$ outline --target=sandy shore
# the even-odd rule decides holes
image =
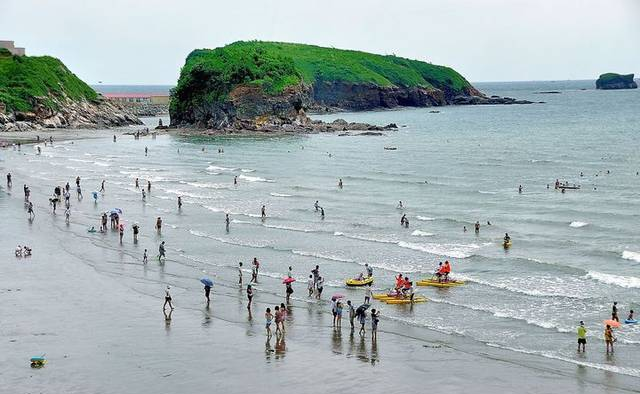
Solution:
[[[69,231],[86,225],[73,223],[67,228],[62,215],[53,216],[46,207],[38,207],[34,222],[27,221],[19,186],[8,192],[4,186],[0,190],[0,206],[5,224],[0,243],[0,252],[4,257],[0,266],[0,293],[3,304],[3,314],[0,324],[2,347],[0,354],[2,392],[99,393],[193,393],[212,390],[234,393],[290,388],[306,393],[346,390],[359,393],[419,390],[442,393],[467,391],[477,393],[513,392],[538,393],[570,392],[595,393],[638,392],[637,379],[529,355],[488,348],[466,339],[395,323],[382,317],[378,342],[351,334],[346,321],[342,330],[333,330],[327,304],[294,302],[287,326],[285,342],[265,341],[263,310],[284,300],[272,295],[258,292],[253,316],[249,316],[242,291],[229,280],[222,280],[214,287],[211,308],[205,308],[201,287],[196,277],[189,286],[179,285],[172,288],[176,309],[168,322],[161,309],[164,287],[183,274],[169,260],[164,267],[152,261],[145,267],[133,256],[118,247],[115,233],[109,235],[114,247],[104,247],[82,231]],[[26,242],[35,250],[32,258],[13,258],[13,248]],[[49,362],[45,368],[34,370],[29,367],[29,357],[45,354]],[[76,208],[74,215],[82,217],[82,210],[92,211],[87,204]]]

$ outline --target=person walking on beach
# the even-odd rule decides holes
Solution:
[[[162,241],[160,245],[159,246],[159,252],[158,259],[160,263],[164,257],[165,260],[166,259],[165,252],[165,241]]]
[[[208,285],[204,285],[204,292],[206,300],[206,306],[208,307],[210,304],[210,295],[211,287]]]
[[[319,209],[319,202],[317,199],[314,204],[315,211],[317,212]]]
[[[147,265],[148,259],[147,249],[144,249],[143,260],[143,264]]]
[[[77,198],[78,200],[82,200],[83,198],[81,187],[78,185],[76,189],[77,194]]]
[[[275,319],[276,331],[275,329],[276,336],[280,336],[283,333],[280,327],[283,322],[282,321],[282,312],[279,307],[280,306],[275,306],[275,310],[274,315],[275,315]]]
[[[158,217],[156,223],[155,227],[156,227],[158,233],[161,233],[162,225],[162,221],[161,217]]]
[[[314,290],[315,282],[313,278],[313,275],[309,275],[309,278],[307,283],[308,289],[308,297],[311,297],[313,294]]]
[[[133,242],[136,243],[138,242],[139,227],[138,223],[134,223],[132,227],[133,233]]]
[[[174,308],[172,304],[172,298],[169,291],[170,290],[170,286],[167,286],[165,290],[165,300],[163,306],[163,310],[165,310],[167,305],[169,305],[170,309],[173,310]]]
[[[576,351],[580,352],[582,346],[582,352],[585,352],[586,342],[586,337],[587,331],[584,325],[584,321],[580,321],[580,324],[577,329],[578,343],[578,350]]]
[[[254,263],[252,266],[252,275],[251,282],[253,283],[257,283],[258,273],[258,268],[257,268]]]
[[[261,210],[261,217],[263,221],[266,219],[266,209],[265,205],[262,205]]]
[[[266,308],[265,317],[266,322],[265,327],[266,329],[267,339],[269,339],[272,337],[271,326],[273,319],[273,315],[270,308]]]
[[[137,176],[135,179],[135,188],[139,188],[139,179]]]
[[[178,209],[181,210],[182,206],[182,200],[181,196],[178,196],[178,200],[177,201],[178,205]]]
[[[242,285],[243,280],[243,276],[242,269],[243,263],[241,262],[239,262],[238,267],[238,277],[239,279],[238,284],[241,285]]]
[[[318,279],[316,283],[317,294],[316,298],[320,300],[321,296],[323,290],[324,280],[322,277],[318,277]]]
[[[151,183],[148,179],[147,188],[148,193],[150,193],[151,189]]]
[[[29,201],[30,194],[30,190],[28,186],[25,183],[23,186],[24,196],[24,198],[25,202]]]
[[[118,227],[119,229],[119,239],[121,246],[123,242],[124,230],[124,224],[122,223],[120,223]]]
[[[80,185],[80,181],[81,179],[78,175],[75,180],[76,186],[79,187]]]
[[[249,311],[251,308],[252,299],[254,294],[251,284],[248,284],[247,287],[246,292],[248,301],[247,308]]]
[[[371,312],[371,316],[372,336],[372,341],[376,341],[377,339],[377,329],[379,321],[379,317],[380,313],[375,310],[377,309],[372,309]]]
[[[70,223],[70,208],[66,208],[65,211],[65,223],[68,224]]]
[[[353,331],[354,329],[354,320],[356,316],[355,309],[352,304],[350,300],[348,300],[347,303],[347,307],[349,315],[350,326]]]
[[[145,201],[146,199],[146,193],[144,189],[141,190],[142,200]]]
[[[12,186],[12,176],[10,172],[6,174],[7,182],[7,188],[11,188]]]
[[[613,332],[611,326],[607,324],[604,333],[604,338],[606,345],[606,352],[607,354],[615,352],[614,351],[613,344],[615,341],[615,337],[613,336]]]
[[[613,302],[612,311],[612,315],[611,320],[615,320],[615,321],[619,322],[618,312],[617,307],[617,302]]]
[[[101,185],[100,192],[103,193],[105,192],[105,180],[102,180]]]
[[[29,202],[28,205],[28,210],[29,218],[31,221],[34,217],[35,219],[35,215],[33,207],[33,203],[31,202]]]
[[[101,217],[101,221],[100,232],[105,232],[107,229],[107,216],[106,212],[104,213],[103,213]]]

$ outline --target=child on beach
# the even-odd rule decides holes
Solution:
[[[273,316],[269,307],[268,309],[267,307],[265,315],[266,324],[265,326],[266,330],[267,338],[270,339],[272,335],[271,329],[270,327],[273,320]]]
[[[377,313],[376,309],[372,309],[371,311],[371,315],[372,335],[372,340],[376,341],[377,337],[377,328],[379,320],[379,310]]]

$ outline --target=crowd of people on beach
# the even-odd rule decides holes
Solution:
[[[358,334],[365,336],[366,322],[370,321],[371,337],[375,342],[380,318],[380,310],[372,309],[367,318],[367,313],[373,297],[371,282],[364,287],[364,303],[356,308],[350,299],[343,303],[344,296],[340,294],[333,295],[330,300],[332,319],[332,326],[336,329],[341,329],[343,314],[347,314],[352,332],[356,329],[356,322],[360,325]],[[294,289],[293,269],[290,265],[283,281],[285,288],[285,302],[275,305],[273,309],[267,307],[264,314],[266,335],[269,340],[275,333],[276,338],[283,339],[286,332],[285,323],[291,307],[291,299]],[[57,205],[64,203],[65,211],[65,222],[69,225],[71,214],[71,187],[68,181],[64,186],[55,186],[49,202],[53,215],[57,213]],[[108,220],[110,219],[110,228],[119,234],[119,244],[123,243],[125,227],[121,220],[122,210],[114,209],[99,215],[99,232],[106,233]],[[321,301],[326,279],[320,274],[320,266],[316,265],[310,272],[306,285],[308,298]],[[611,319],[605,321],[604,338],[607,353],[613,353],[613,347],[616,340],[613,329],[620,326],[617,302],[613,302]],[[247,309],[251,315],[253,301],[259,279],[260,262],[255,256],[251,264],[251,279],[246,285]],[[395,279],[395,285],[389,292],[413,300],[415,292],[413,283],[407,275],[398,274]],[[448,260],[439,264],[433,275],[438,283],[448,283],[451,270],[451,264]],[[586,352],[587,332],[584,322],[580,321],[577,331],[578,341],[578,352]],[[31,221],[35,218],[34,206],[31,200],[31,191],[28,185],[23,184],[25,207]],[[171,312],[167,315],[166,310],[174,311],[173,299],[170,292],[171,287],[167,285],[165,289],[163,309],[166,318],[170,320]],[[29,257],[32,253],[32,249],[25,245],[18,245],[15,250],[15,257]],[[162,240],[158,246],[157,262],[163,264],[166,260],[166,241]],[[204,293],[207,308],[211,301],[212,282],[204,283]],[[77,201],[83,201],[81,179],[79,175],[75,179]],[[137,222],[132,225],[133,242],[137,244],[141,226]],[[580,187],[556,180],[555,188],[563,190]],[[238,285],[243,288],[243,262],[238,262]],[[151,193],[151,181],[147,180],[146,188],[141,189],[142,201]],[[324,207],[316,200],[313,206],[323,220],[325,216]],[[634,316],[634,311],[630,309],[625,323],[631,324],[638,323]],[[155,223],[155,229],[159,235],[162,230],[163,220],[159,215]],[[260,210],[260,217],[263,222],[267,219],[267,206],[262,204]],[[410,223],[405,212],[400,219],[401,226],[408,228]],[[13,184],[13,176],[10,172],[6,174],[7,186],[10,190]],[[105,179],[100,182],[99,193],[104,194],[106,190]],[[225,229],[229,232],[230,218],[228,213],[225,213]],[[366,263],[367,278],[373,278],[373,269]],[[183,208],[183,197],[178,195],[177,202],[178,211]],[[148,264],[148,251],[144,248],[143,264]],[[474,228],[476,235],[480,230],[480,221],[475,221]],[[92,192],[94,203],[98,204],[98,192]],[[135,188],[140,190],[140,179],[135,177]],[[505,245],[512,240],[506,232],[504,239]],[[339,179],[337,188],[344,189],[343,180]],[[396,208],[404,210],[405,206],[400,200]],[[365,280],[364,273],[360,273],[355,280]],[[238,186],[238,177],[234,175],[233,184]],[[87,232],[96,232],[95,227],[91,226]],[[523,188],[521,184],[518,188],[518,193],[523,193]],[[149,149],[145,146],[145,157]],[[114,134],[113,142],[118,141]],[[224,153],[221,148],[218,153]]]

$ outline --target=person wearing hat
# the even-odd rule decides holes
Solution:
[[[584,321],[580,321],[580,324],[577,329],[578,343],[578,352],[580,352],[582,346],[582,352],[585,352],[586,342],[586,337],[587,331],[584,325]]]

